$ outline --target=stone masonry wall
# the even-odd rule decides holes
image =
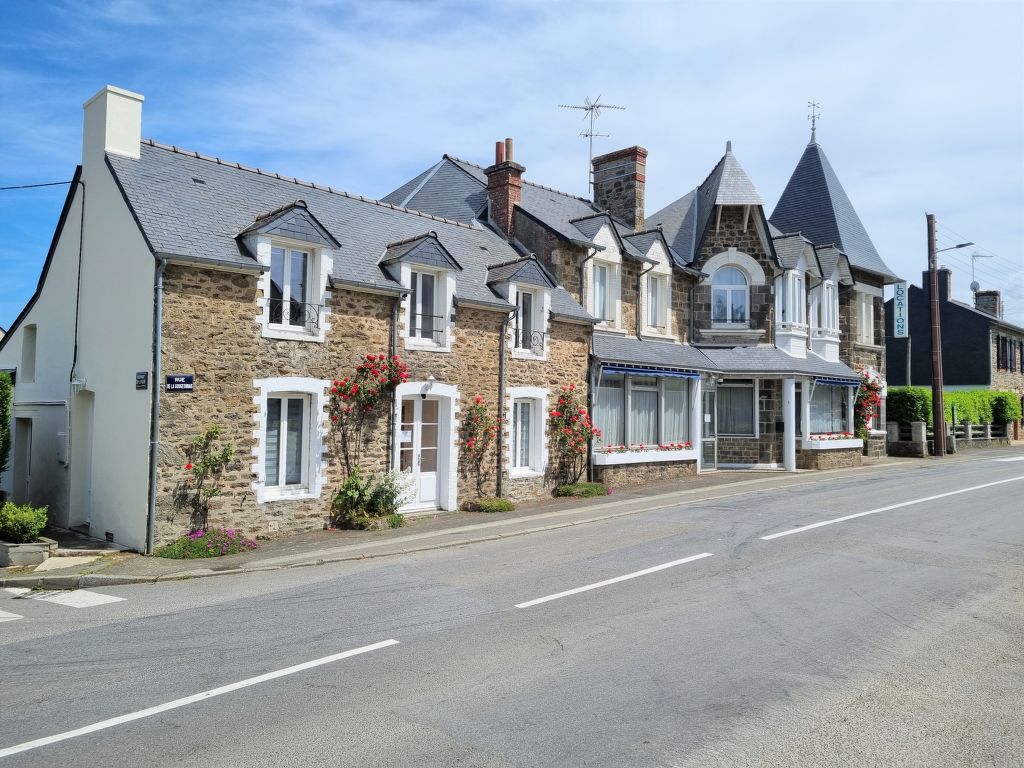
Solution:
[[[388,351],[391,298],[344,291],[332,292],[327,344],[263,339],[256,321],[256,277],[170,265],[165,272],[162,365],[165,374],[193,374],[193,392],[161,393],[156,539],[159,544],[179,535],[188,524],[187,511],[175,509],[172,499],[176,485],[184,479],[185,447],[210,424],[219,424],[223,431],[220,445],[234,444],[237,457],[222,479],[223,494],[211,502],[210,522],[243,529],[248,534],[266,534],[274,521],[282,532],[321,527],[328,515],[330,492],[341,480],[337,461],[328,456],[328,484],[321,499],[283,500],[257,505],[251,486],[256,406],[253,379],[277,376],[297,376],[332,379],[354,367],[365,353]],[[376,472],[386,465],[386,439],[371,442],[364,453],[364,464]]]
[[[1024,396],[1024,373],[1021,373],[1021,350],[1019,345],[1024,336],[1013,336],[1004,329],[1000,328],[993,331],[990,335],[991,350],[990,354],[991,366],[991,389],[998,391],[1013,391]],[[1012,337],[1014,345],[1017,345],[1014,370],[999,369],[997,365],[998,358],[997,341],[996,336]]]
[[[330,500],[343,478],[340,458],[326,454],[327,480],[319,499],[271,501],[258,505],[251,487],[257,390],[252,380],[280,376],[298,376],[329,380],[350,374],[367,353],[388,353],[394,298],[345,290],[332,290],[326,343],[262,339],[256,320],[258,293],[254,276],[171,266],[165,275],[162,365],[166,374],[193,374],[193,393],[161,393],[160,464],[158,471],[158,542],[166,541],[181,533],[188,523],[188,513],[173,506],[174,487],[186,477],[184,448],[210,423],[222,426],[222,444],[233,443],[237,457],[222,481],[223,494],[211,503],[210,523],[238,528],[253,536],[270,534],[272,522],[281,533],[321,527],[329,516]],[[482,394],[496,416],[498,384],[498,348],[503,313],[461,307],[456,310],[451,353],[405,349],[401,337],[396,352],[409,367],[409,381],[435,380],[458,387],[457,413],[474,395]],[[585,325],[557,322],[551,324],[547,361],[513,360],[506,349],[507,386],[546,386],[555,397],[560,386],[574,383],[585,392],[591,328]],[[391,465],[387,451],[390,426],[390,408],[369,432],[360,462],[368,472],[382,472]],[[506,491],[517,498],[546,493],[543,482],[506,481]],[[476,497],[475,478],[461,465],[457,473],[459,502]],[[504,451],[506,444],[499,441],[488,467],[485,493],[494,494],[497,447]]]
[[[857,341],[856,293],[852,288],[844,287],[840,292],[840,359],[851,366],[861,365],[872,368],[885,375],[885,327],[884,298],[879,296],[873,298],[874,328],[873,344],[863,344]],[[853,275],[856,281],[881,289],[883,284],[880,278],[854,269]]]
[[[764,329],[765,335],[761,341],[771,342],[774,305],[771,293],[771,283],[775,268],[758,233],[754,220],[755,212],[751,212],[746,231],[743,231],[743,208],[739,206],[726,206],[722,212],[720,224],[716,232],[716,215],[712,215],[708,232],[695,265],[700,268],[713,256],[732,247],[754,258],[765,272],[766,284],[762,286],[751,286],[749,314],[751,329]],[[711,285],[709,281],[698,286],[695,292],[693,309],[695,326],[698,331],[711,328]]]
[[[862,466],[862,448],[851,448],[824,450],[803,450],[797,447],[797,468],[823,470]]]
[[[639,464],[594,466],[595,481],[602,483],[611,488],[644,486],[650,484],[691,478],[696,476],[696,461],[676,462],[658,462]]]

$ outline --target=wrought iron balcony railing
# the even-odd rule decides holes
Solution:
[[[441,316],[413,313],[410,319],[410,337],[420,339],[429,340],[440,346],[445,344],[445,318]]]
[[[542,355],[546,347],[547,334],[540,331],[530,330],[519,328],[514,328],[514,343],[516,348],[527,351],[535,355]]]
[[[311,331],[318,331],[320,327],[322,305],[282,299],[269,299],[270,323],[304,329]]]

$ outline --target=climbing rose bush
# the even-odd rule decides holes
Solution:
[[[481,498],[484,494],[484,484],[488,478],[489,458],[492,454],[499,426],[497,418],[491,415],[484,397],[480,395],[476,395],[466,411],[462,420],[461,433],[461,453],[468,467],[475,477],[477,493]]]
[[[395,388],[408,380],[408,367],[398,356],[390,356],[383,354],[367,354],[363,360],[357,365],[353,374],[333,381],[330,391],[330,403],[329,408],[332,431],[338,443],[345,466],[346,474],[351,474],[353,467],[359,464],[363,440],[364,429],[384,408],[384,404],[389,402]]]
[[[594,427],[587,409],[581,402],[581,396],[574,383],[561,388],[556,407],[548,414],[548,430],[552,445],[555,480],[558,485],[578,483],[586,467],[591,440],[600,438],[602,434],[598,428]]]
[[[857,393],[854,405],[855,432],[859,434],[867,430],[867,425],[879,410],[881,403],[882,379],[863,366],[857,366],[861,379],[861,383]]]

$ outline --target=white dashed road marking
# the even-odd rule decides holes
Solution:
[[[19,619],[24,617],[19,615],[3,611],[0,611],[0,622],[4,622]]]
[[[1020,456],[1016,457],[1004,458],[995,459],[994,461],[1001,462],[1013,462],[1024,461],[1024,456]]]

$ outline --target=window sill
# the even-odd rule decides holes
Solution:
[[[712,321],[711,326],[711,330],[724,330],[747,331],[751,330],[750,322],[720,322]]]
[[[627,332],[626,330],[617,326],[606,323],[599,323],[595,325],[595,330],[610,333],[623,334],[624,336]]]
[[[428,341],[422,341],[414,339],[410,337],[405,337],[405,350],[446,353],[450,353],[452,349],[451,341],[451,337],[446,337],[446,342],[443,344],[438,344]]]
[[[694,449],[672,450],[646,449],[621,452],[613,452],[596,451],[592,456],[592,461],[595,466],[602,466],[676,461],[697,461],[698,451]]]
[[[509,479],[523,479],[540,478],[544,477],[545,472],[527,468],[517,468],[509,470]]]
[[[840,337],[840,333],[839,330],[831,329],[824,329],[816,328],[812,330],[812,336],[815,338],[821,338],[838,341]]]
[[[827,450],[848,449],[855,448],[859,449],[863,447],[863,440],[859,438],[852,438],[848,439],[824,440],[801,439],[801,449],[806,450]]]
[[[678,336],[673,334],[661,333],[650,329],[646,329],[641,332],[641,338],[645,340],[658,341],[675,342],[679,340]]]
[[[860,348],[873,350],[876,351],[881,351],[885,348],[881,345],[878,345],[871,343],[858,340],[853,341],[853,346]]]
[[[272,325],[267,325],[262,332],[262,337],[269,339],[294,341],[315,342],[323,343],[325,341],[323,331],[315,332],[307,328]]]
[[[290,489],[266,488],[262,496],[262,502],[269,503],[279,501],[285,501],[315,499],[320,497],[312,493],[307,487]]]
[[[537,361],[546,361],[548,358],[548,351],[546,348],[541,354],[536,354],[528,350],[513,347],[511,351],[511,358],[516,360]]]

